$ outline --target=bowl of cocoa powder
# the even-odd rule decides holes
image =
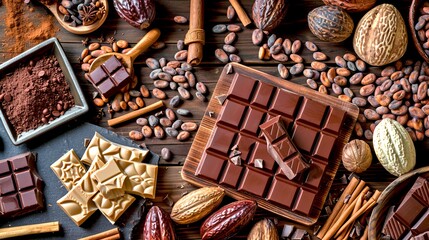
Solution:
[[[51,38],[7,61],[0,65],[0,118],[13,144],[18,145],[36,137],[62,124],[83,114],[88,111],[88,106],[78,82],[70,64],[66,57],[61,45],[56,38]]]

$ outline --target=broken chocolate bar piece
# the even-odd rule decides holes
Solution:
[[[267,143],[267,150],[277,163],[287,178],[291,180],[310,166],[305,160],[304,158],[297,149],[289,137],[285,127],[282,120],[280,116],[277,116],[260,125],[260,128],[264,135],[266,139]]]

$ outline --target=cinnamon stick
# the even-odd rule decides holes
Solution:
[[[200,64],[202,60],[203,56],[203,45],[205,44],[204,21],[204,0],[190,0],[190,9],[189,30],[185,37],[185,42],[188,46],[188,53],[187,62],[194,66]]]
[[[109,126],[114,126],[116,125],[135,118],[139,116],[152,111],[165,105],[163,103],[162,101],[159,101],[140,109],[126,114],[119,117],[108,120],[107,122]]]
[[[121,238],[120,234],[119,233],[115,235],[108,237],[100,239],[102,240],[117,240]]]
[[[235,10],[240,20],[244,27],[247,27],[250,23],[251,25],[251,21],[247,14],[238,1],[239,0],[229,0],[229,1]]]
[[[329,229],[334,220],[339,214],[341,209],[344,204],[344,199],[345,201],[346,196],[352,194],[356,187],[359,183],[359,179],[355,178],[352,178],[352,179],[343,192],[331,213],[323,227],[320,230],[317,235],[318,239],[322,239],[323,237]]]
[[[4,228],[0,228],[0,239],[4,239],[8,238],[25,236],[30,235],[37,234],[54,232],[58,232],[60,229],[60,225],[58,221],[54,222],[49,222],[45,223],[28,225],[13,227]]]
[[[81,240],[92,240],[109,239],[113,239],[112,237],[117,237],[119,238],[114,238],[115,239],[119,239],[120,237],[120,235],[119,228],[114,228],[97,234],[92,235],[82,238],[78,239]]]

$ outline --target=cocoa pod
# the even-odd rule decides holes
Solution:
[[[215,239],[226,239],[230,238],[250,222],[254,215],[256,211],[257,205],[255,201],[247,200],[241,200],[229,204],[223,207],[214,213],[205,220],[200,229],[200,233],[202,240]]]
[[[278,240],[279,238],[276,227],[272,221],[266,218],[264,218],[255,224],[252,228],[248,235],[247,240]]]
[[[176,240],[174,229],[169,216],[166,212],[157,206],[153,206],[147,213],[144,225],[143,236],[143,240]]]
[[[282,21],[286,15],[287,10],[288,6],[288,2],[284,0],[256,0],[253,5],[252,10],[252,17],[257,28],[266,31],[271,31],[275,29]]]
[[[205,187],[193,191],[189,193],[177,201],[174,205],[171,211],[171,219],[175,222],[179,224],[188,224],[193,223],[198,221],[207,215],[215,209],[221,203],[223,198],[225,194],[223,189],[216,187]]]

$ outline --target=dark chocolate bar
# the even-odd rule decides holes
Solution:
[[[299,151],[295,146],[289,137],[280,115],[279,116],[272,118],[268,121],[264,123],[259,126],[264,135],[267,142],[267,151],[274,159],[277,163],[282,171],[290,181],[310,166],[305,160]]]
[[[108,59],[101,65],[93,70],[89,75],[89,78],[91,82],[102,95],[107,98],[111,96],[127,85],[131,80],[130,75],[125,68],[118,59],[114,55]]]
[[[20,216],[31,212],[44,209],[43,182],[36,170],[35,157],[32,153],[28,152],[0,161],[0,219]]]

